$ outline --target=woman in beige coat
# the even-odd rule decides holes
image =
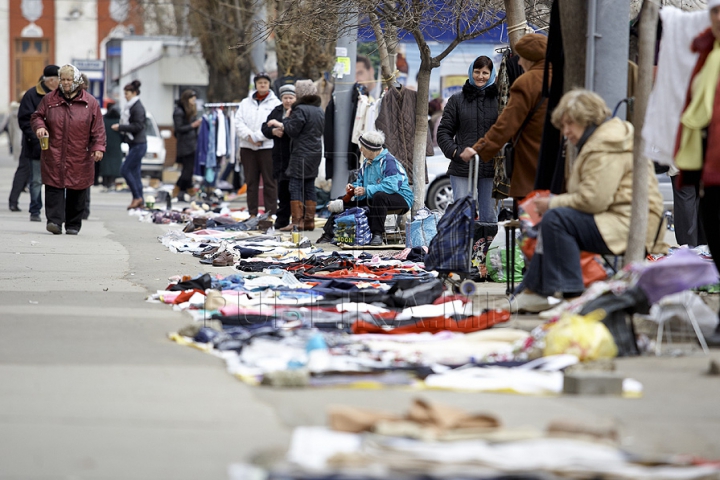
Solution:
[[[524,291],[515,297],[513,311],[539,312],[550,308],[547,297],[559,294],[565,299],[580,296],[584,290],[580,261],[580,251],[618,255],[623,254],[627,246],[631,216],[633,161],[633,125],[617,118],[607,119],[610,113],[603,99],[595,93],[585,90],[574,90],[564,95],[552,116],[552,122],[579,151],[567,184],[567,193],[549,197],[537,198],[533,204],[542,218],[537,248],[523,282]],[[648,159],[647,166],[650,180],[649,191],[649,216],[646,244],[647,252],[665,252],[667,247],[660,236],[663,206],[652,164]]]

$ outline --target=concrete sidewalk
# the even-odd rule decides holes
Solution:
[[[526,397],[514,395],[402,390],[289,390],[248,387],[226,373],[221,360],[169,341],[166,334],[188,323],[189,317],[166,306],[143,302],[148,293],[166,287],[168,277],[175,274],[232,273],[233,269],[202,266],[194,257],[169,253],[157,240],[169,227],[142,223],[125,212],[131,194],[93,192],[91,216],[77,236],[48,234],[43,223],[29,223],[28,194],[21,194],[19,214],[0,208],[0,417],[0,479],[225,479],[228,464],[247,460],[257,452],[285,449],[293,426],[324,424],[326,406],[335,402],[403,413],[416,394],[471,410],[497,414],[506,425],[544,428],[551,419],[563,419],[617,424],[624,447],[638,453],[687,453],[720,459],[720,415],[718,407],[720,377],[705,377],[709,359],[705,356],[618,359],[619,371],[644,383],[644,398],[632,400],[608,397]],[[4,146],[0,146],[0,197],[7,198],[15,167]],[[486,284],[479,287],[491,295],[502,295],[505,286]],[[720,350],[711,355],[720,362]],[[537,323],[528,318],[525,327]]]

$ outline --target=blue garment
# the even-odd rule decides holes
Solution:
[[[194,173],[196,175],[202,175],[202,167],[204,167],[206,163],[209,140],[209,122],[207,117],[203,115],[201,125],[198,134]]]
[[[494,178],[478,178],[478,221],[482,223],[497,223],[497,217],[500,207],[492,198],[493,182]],[[463,177],[450,175],[450,179],[453,192],[453,198],[460,199],[469,195],[468,186],[468,181],[467,177]]]
[[[403,166],[387,149],[383,149],[378,156],[373,159],[371,163],[366,159],[359,172],[357,180],[352,184],[356,187],[364,187],[367,194],[356,198],[359,199],[367,198],[372,199],[374,194],[381,191],[390,194],[396,193],[400,194],[407,203],[408,208],[412,208],[413,202],[413,193],[409,186],[407,174]]]
[[[214,113],[210,113],[208,120],[209,127],[208,140],[208,150],[206,154],[206,159],[205,164],[206,168],[214,168],[217,164],[216,154],[217,140],[216,136],[217,132],[216,127],[217,117]]]
[[[484,90],[491,85],[495,83],[496,75],[496,69],[492,68],[490,77],[488,81],[484,86],[480,87],[480,90]],[[476,86],[473,77],[473,69],[474,63],[478,57],[470,64],[468,71],[469,83],[474,86]]]
[[[137,143],[129,145],[129,150],[121,167],[121,174],[126,181],[134,199],[143,199],[143,188],[141,174],[141,168],[142,160],[147,150],[147,143]]]

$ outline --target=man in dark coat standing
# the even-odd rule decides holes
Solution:
[[[15,174],[9,200],[9,210],[14,211],[21,211],[18,205],[19,196],[26,184],[30,181],[30,221],[41,221],[40,212],[42,208],[42,185],[40,169],[40,162],[41,150],[39,141],[31,126],[31,116],[35,111],[45,95],[58,87],[59,81],[58,75],[59,67],[55,65],[47,65],[44,70],[43,75],[39,83],[25,93],[21,101],[18,112],[18,123],[22,133],[22,148],[18,167]]]

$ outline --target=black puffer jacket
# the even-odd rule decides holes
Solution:
[[[289,165],[285,173],[289,178],[306,179],[317,177],[322,155],[322,141],[324,126],[324,113],[321,108],[321,98],[316,95],[308,95],[298,99],[291,109],[291,113],[289,117],[282,119],[285,133],[291,140]]]
[[[180,100],[177,100],[173,114],[174,132],[177,139],[177,150],[176,157],[182,157],[195,153],[197,146],[197,128],[192,127],[191,123],[195,119],[188,119]]]
[[[495,84],[491,85],[484,90],[480,90],[466,81],[462,91],[450,97],[444,110],[437,132],[437,142],[444,155],[451,160],[447,174],[467,178],[469,169],[468,163],[464,162],[459,155],[467,147],[472,147],[492,126],[498,118],[498,91]],[[492,162],[481,162],[479,178],[494,178],[494,166]]]
[[[134,136],[131,140],[127,135],[123,135],[123,141],[131,145],[147,143],[145,130],[146,126],[146,110],[139,99],[130,109],[129,124],[120,124],[118,131],[124,134],[130,133]]]
[[[281,137],[277,137],[272,134],[273,128],[266,124],[271,120],[283,121],[284,107],[281,103],[275,107],[268,116],[266,121],[262,124],[261,129],[264,136],[274,141],[272,152],[273,164],[273,176],[277,181],[289,179],[284,174],[288,167],[290,156],[290,149],[291,141],[289,135],[284,135]]]

